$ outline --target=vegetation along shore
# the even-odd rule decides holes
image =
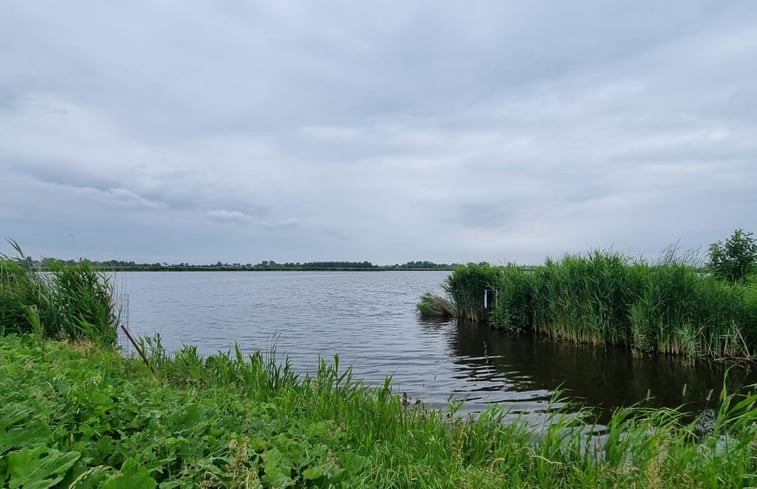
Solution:
[[[456,267],[444,285],[448,299],[426,294],[417,307],[425,315],[447,315],[479,322],[488,322],[494,327],[517,333],[526,332],[566,341],[628,347],[643,353],[674,354],[695,357],[754,359],[757,355],[757,246],[751,234],[738,230],[724,243],[714,243],[710,248],[710,261],[704,266],[697,266],[677,258],[673,253],[655,263],[629,258],[613,252],[596,251],[581,255],[568,255],[558,260],[548,260],[539,267],[494,266],[484,263]]]
[[[703,488],[743,487],[757,485],[757,395],[720,393],[720,406],[709,423],[689,422],[679,410],[630,408],[617,411],[606,426],[594,426],[587,412],[572,413],[553,411],[538,427],[524,418],[512,418],[496,406],[470,418],[455,415],[457,404],[443,412],[393,394],[390,382],[371,388],[352,378],[351,371],[340,366],[338,356],[310,376],[297,375],[286,361],[259,351],[245,358],[238,350],[201,358],[192,345],[170,355],[162,347],[158,337],[141,339],[150,368],[139,358],[126,357],[114,346],[118,314],[106,275],[93,271],[89,264],[61,265],[50,273],[39,274],[22,258],[0,258],[0,472],[1,488],[205,488],[298,487],[389,488],[412,487],[488,488],[586,487]]]
[[[359,262],[345,261],[289,262],[282,263],[266,260],[256,264],[251,264],[217,262],[213,264],[200,264],[180,263],[176,264],[162,263],[136,263],[132,261],[111,260],[103,261],[88,261],[93,268],[100,271],[171,271],[175,272],[194,271],[257,271],[261,272],[280,271],[425,271],[451,271],[454,265],[436,263],[428,261],[411,261],[403,264],[385,265],[379,265],[366,261]],[[58,264],[76,265],[79,261],[73,260],[64,261],[52,259],[33,260],[27,257],[28,264],[40,270],[46,270],[53,269]]]

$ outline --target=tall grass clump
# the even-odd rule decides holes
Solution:
[[[489,318],[488,311],[484,309],[483,296],[485,290],[491,288],[499,272],[497,268],[493,267],[487,263],[470,263],[464,266],[455,266],[452,273],[445,282],[444,287],[445,291],[453,302],[458,317],[464,319],[472,321],[483,321]]]
[[[511,332],[520,332],[528,329],[534,320],[534,304],[533,283],[534,275],[515,265],[509,265],[498,270],[491,280],[490,286],[496,293],[491,316],[492,323]]]
[[[479,321],[488,320],[495,326],[511,331],[526,331],[560,340],[601,345],[614,345],[630,347],[640,352],[723,358],[728,357],[753,358],[757,352],[757,287],[749,282],[730,283],[700,272],[690,264],[670,258],[656,264],[606,251],[594,251],[585,255],[568,255],[559,260],[547,260],[543,266],[533,267],[471,265],[454,271],[447,284],[460,317]],[[488,316],[483,309],[483,296],[485,288],[492,288],[496,294],[493,310]]]
[[[106,274],[94,270],[90,263],[82,261],[72,265],[53,260],[46,260],[46,270],[42,271],[32,263],[15,242],[11,242],[18,255],[14,257],[0,254],[0,334],[18,334],[34,332],[44,337],[77,339],[86,338],[109,344],[115,343],[118,312],[113,296],[113,288]]]
[[[32,332],[32,322],[31,317],[39,317],[41,312],[43,319],[47,324],[52,319],[49,288],[42,275],[35,270],[15,243],[12,243],[19,253],[19,258],[12,258],[0,253],[0,334]]]
[[[750,357],[756,352],[755,333],[757,319],[754,299],[750,298],[755,292],[742,285],[723,282],[711,276],[701,276],[694,270],[679,264],[649,267],[644,276],[643,284],[629,310],[631,322],[633,346],[641,351],[680,354],[691,356],[732,357]]]
[[[584,256],[566,256],[560,261],[547,260],[544,266],[535,268],[532,272],[534,315],[532,327],[536,332],[576,342],[618,344],[627,344],[630,326],[626,308],[639,281],[638,270],[630,261],[617,253],[596,251]]]

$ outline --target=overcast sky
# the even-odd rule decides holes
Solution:
[[[476,261],[538,263],[545,258],[599,247],[654,257],[669,243],[705,250],[709,242],[725,239],[737,226],[757,233],[757,2],[715,0],[523,2],[357,1],[133,0],[129,2],[2,0],[0,4],[0,237],[18,240],[29,255],[178,263],[338,260],[365,260],[385,264],[425,259],[441,262]]]

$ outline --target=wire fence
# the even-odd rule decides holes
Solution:
[[[130,356],[137,352],[125,331],[129,329],[129,294],[123,293],[117,299],[118,303],[119,317],[117,331],[117,344],[123,355]]]

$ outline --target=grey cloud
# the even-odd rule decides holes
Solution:
[[[634,253],[654,253],[680,238],[683,247],[697,247],[722,238],[736,226],[757,230],[754,214],[757,174],[757,120],[751,107],[757,105],[757,7],[750,1],[602,2],[479,2],[462,8],[458,2],[382,1],[368,5],[343,2],[135,2],[124,4],[11,0],[0,6],[0,30],[4,31],[0,84],[0,222],[3,232],[42,252],[65,251],[69,233],[107,257],[110,249],[159,261],[356,259],[392,263],[410,259],[540,261],[544,256],[616,243]]]
[[[236,210],[229,211],[225,209],[219,209],[217,210],[211,210],[206,212],[206,215],[213,219],[224,221],[247,221],[252,219],[252,217],[240,211]]]
[[[97,204],[118,209],[130,209],[157,210],[164,206],[163,203],[149,200],[130,190],[123,188],[114,188],[100,189],[89,187],[85,187],[63,186],[72,189],[75,193],[83,195],[85,199],[96,202]]]
[[[216,209],[204,212],[210,219],[221,222],[232,222],[257,226],[264,228],[277,228],[294,226],[299,224],[299,220],[295,218],[288,218],[276,221],[272,221],[260,218],[238,210]]]

